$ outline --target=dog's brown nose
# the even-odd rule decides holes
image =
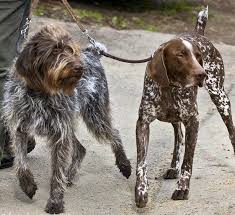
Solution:
[[[196,73],[195,77],[196,76],[195,78],[197,83],[199,87],[202,87],[205,79],[207,76],[207,75],[204,69],[201,69],[195,72]]]

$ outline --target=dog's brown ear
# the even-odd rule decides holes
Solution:
[[[164,47],[160,47],[154,54],[152,60],[148,63],[147,68],[147,73],[153,80],[157,82],[160,86],[165,87],[169,86],[169,79],[167,73],[167,71],[164,60]]]
[[[28,77],[32,75],[33,69],[33,64],[34,54],[33,47],[29,45],[26,45],[28,46],[23,49],[15,63],[16,71],[20,76],[24,77]]]
[[[15,64],[16,71],[15,71],[17,76],[18,75],[25,80],[28,86],[32,89],[41,89],[43,84],[42,83],[42,77],[40,77],[44,74],[40,74],[39,70],[40,66],[40,65],[36,60],[36,51],[33,44],[27,44],[26,46],[20,54]]]

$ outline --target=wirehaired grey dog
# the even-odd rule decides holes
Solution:
[[[152,59],[147,65],[142,99],[139,110],[139,116],[136,127],[137,161],[135,196],[136,205],[139,207],[145,207],[148,200],[148,190],[147,167],[146,159],[149,141],[149,125],[156,119],[171,123],[174,129],[175,137],[173,156],[170,168],[165,172],[164,179],[172,179],[179,178],[176,188],[172,195],[172,200],[183,200],[188,199],[190,187],[190,181],[192,173],[194,153],[197,140],[199,125],[197,102],[197,95],[198,87],[202,87],[204,83],[206,88],[222,119],[227,128],[232,145],[235,153],[235,131],[232,118],[230,102],[224,88],[224,67],[222,58],[219,52],[209,40],[204,35],[204,31],[208,17],[208,9],[206,8],[199,13],[195,28],[193,32],[180,35],[173,39],[161,45],[154,55]],[[185,151],[182,165],[180,165],[180,148],[184,141],[181,123],[185,128]]]
[[[15,164],[20,186],[27,196],[31,198],[35,195],[37,188],[34,178],[27,164],[26,156],[27,154],[27,140],[36,136],[46,137],[51,150],[52,174],[51,181],[50,196],[46,206],[45,211],[52,214],[56,213],[60,213],[64,211],[64,205],[63,198],[66,185],[71,184],[80,165],[85,155],[86,151],[75,135],[75,122],[79,114],[82,117],[89,131],[100,141],[110,142],[111,146],[116,158],[116,164],[124,176],[127,178],[131,175],[131,166],[129,161],[126,156],[119,133],[113,126],[111,122],[108,87],[104,70],[100,62],[100,56],[96,49],[89,47],[80,51],[78,44],[74,42],[68,34],[57,27],[44,27],[42,30],[34,35],[25,46],[13,67],[5,86],[4,108],[3,109],[5,121],[11,136],[15,151]],[[71,156],[72,162],[68,163]]]

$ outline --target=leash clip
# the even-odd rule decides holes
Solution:
[[[85,30],[81,32],[87,37],[87,38],[90,43],[96,50],[99,54],[102,52],[102,51],[98,45],[97,47],[97,43],[95,39],[90,36],[88,30],[87,29],[83,29]]]

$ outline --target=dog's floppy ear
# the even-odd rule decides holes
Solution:
[[[152,60],[148,63],[147,68],[147,74],[162,87],[166,87],[170,85],[169,79],[167,73],[167,71],[164,60],[164,46],[161,46],[154,54]]]
[[[23,50],[20,54],[15,64],[16,72],[17,76],[18,75],[25,80],[28,86],[32,89],[41,89],[43,88],[43,84],[42,77],[43,79],[43,74],[41,74],[39,70],[40,68],[40,64],[38,61],[40,60],[35,56],[37,55],[35,47],[33,43],[31,44],[27,44]]]
[[[26,45],[28,46],[24,48],[17,59],[15,64],[16,70],[19,75],[23,77],[30,77],[30,75],[34,75],[32,73],[33,69],[33,65],[34,55],[35,55],[34,53],[33,46],[31,45]]]

